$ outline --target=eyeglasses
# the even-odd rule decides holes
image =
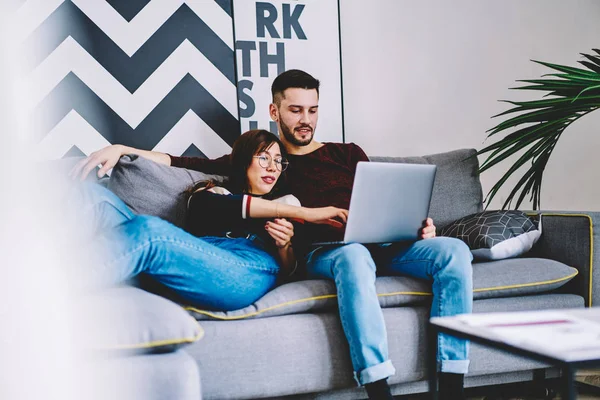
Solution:
[[[282,157],[278,157],[274,159],[268,154],[263,154],[261,155],[253,156],[253,158],[258,158],[259,165],[263,168],[268,168],[271,164],[272,160],[273,161],[278,171],[282,172],[286,170],[289,164],[288,160]]]

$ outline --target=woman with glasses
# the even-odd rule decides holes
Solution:
[[[279,277],[289,277],[295,273],[297,264],[293,249],[302,248],[302,241],[298,239],[298,235],[294,236],[295,226],[299,224],[280,217],[279,203],[300,206],[299,200],[290,195],[281,197],[283,179],[279,179],[289,164],[282,151],[277,137],[269,132],[262,130],[255,130],[244,133],[235,143],[231,155],[232,171],[228,181],[222,187],[216,186],[215,182],[197,182],[189,192],[186,230],[196,236],[207,237],[226,237],[231,239],[242,238],[261,243],[268,252],[277,256],[280,266]],[[275,220],[259,218],[247,218],[249,214],[261,200],[275,200]],[[270,203],[265,202],[264,206],[270,207]]]
[[[92,278],[97,285],[116,284],[142,273],[170,289],[180,300],[202,308],[225,311],[243,308],[253,303],[275,286],[278,279],[284,279],[293,273],[297,264],[295,254],[301,242],[294,234],[294,225],[302,222],[323,223],[341,227],[347,216],[347,211],[334,207],[312,208],[301,207],[297,199],[290,195],[284,196],[282,175],[288,166],[284,148],[276,135],[264,130],[253,130],[243,134],[234,143],[231,155],[231,174],[225,184],[217,186],[212,182],[199,182],[188,191],[188,208],[185,231],[157,217],[134,215],[114,193],[98,185],[94,185],[93,207],[102,204],[102,226],[107,226],[107,218],[112,228],[101,231],[96,240],[101,266],[94,269]]]

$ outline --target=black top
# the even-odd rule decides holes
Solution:
[[[245,206],[252,196],[246,195],[220,194],[214,193],[208,190],[202,190],[191,195],[188,204],[188,211],[186,217],[186,230],[196,236],[219,236],[244,237],[249,234],[256,234],[267,242],[272,242],[272,240],[266,240],[269,236],[264,227],[266,219],[252,219],[247,217]]]
[[[203,190],[192,194],[188,202],[188,210],[186,216],[186,230],[195,236],[240,237],[245,238],[249,235],[255,235],[264,242],[266,251],[276,256],[277,250],[274,240],[265,229],[266,221],[271,219],[251,218],[247,215],[248,204],[255,196],[244,194],[218,194],[207,190]],[[294,226],[294,235],[291,240],[297,260],[303,259],[306,245],[303,239],[303,224],[298,221],[291,221]]]

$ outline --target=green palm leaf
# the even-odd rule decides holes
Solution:
[[[539,209],[541,201],[541,187],[543,179],[543,173],[559,138],[572,123],[588,113],[600,108],[600,49],[592,49],[596,54],[580,54],[586,59],[579,62],[585,69],[532,60],[556,72],[544,75],[547,79],[518,80],[526,85],[513,88],[515,90],[527,90],[548,92],[540,100],[524,101],[503,101],[515,106],[491,118],[503,117],[517,113],[489,130],[487,138],[508,130],[514,130],[491,144],[478,151],[477,155],[489,154],[481,165],[479,171],[483,172],[513,156],[520,155],[489,191],[484,201],[487,207],[499,191],[516,172],[529,164],[528,168],[514,186],[502,206],[503,209],[511,207],[518,208],[528,195],[534,209]]]
[[[595,63],[593,63],[585,61],[579,61],[581,64],[596,72],[600,73],[600,66]]]
[[[586,58],[593,63],[600,67],[600,57],[595,56],[582,53],[580,53],[582,56]],[[583,63],[587,61],[579,61],[579,63]]]
[[[578,76],[585,77],[587,76],[593,79],[595,78],[598,79],[600,78],[594,72],[583,69],[555,64],[539,61],[531,60],[534,62],[545,66],[558,71],[566,73],[566,75],[571,76]]]

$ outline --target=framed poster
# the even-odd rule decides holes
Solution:
[[[300,0],[296,1],[268,0],[233,0],[233,11],[240,126],[242,133],[250,129],[261,128],[277,132],[277,127],[269,118],[268,107],[271,102],[271,84],[277,75],[289,69],[301,69],[320,80],[319,121],[315,133],[317,141],[330,141],[343,142],[343,128],[339,12],[338,0]]]

